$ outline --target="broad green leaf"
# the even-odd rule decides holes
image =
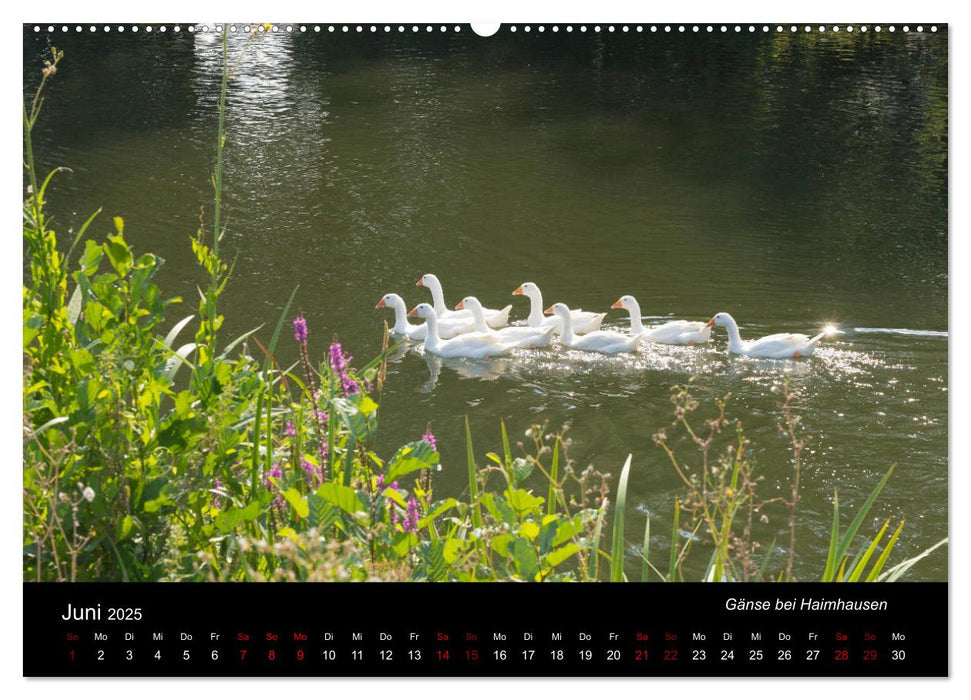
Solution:
[[[527,491],[522,489],[506,489],[503,494],[511,507],[521,516],[531,512],[539,513],[538,509],[545,501],[544,497],[535,496]]]
[[[554,567],[558,565],[581,550],[581,546],[571,542],[550,552],[545,558],[548,565]]]
[[[222,532],[227,533],[231,531],[240,524],[254,519],[259,516],[261,510],[259,502],[253,501],[243,508],[237,508],[231,507],[221,511],[215,520],[215,524]]]
[[[301,519],[306,519],[309,515],[309,503],[304,499],[296,488],[292,488],[283,493],[284,497]]]
[[[351,515],[355,515],[367,509],[362,495],[352,488],[336,482],[328,482],[320,487],[317,491],[317,495],[329,503],[336,506],[345,512]]]
[[[388,483],[395,481],[407,474],[420,469],[435,467],[439,461],[439,453],[423,440],[409,443],[401,447],[390,461],[385,479]]]

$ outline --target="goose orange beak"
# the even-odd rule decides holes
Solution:
[[[515,289],[512,293],[512,295],[521,295],[523,294],[522,287],[521,285]]]
[[[381,298],[377,304],[376,303],[375,309],[380,309],[385,307],[386,306],[384,298]]]
[[[715,320],[713,316],[712,318],[708,320],[706,324],[709,327],[713,327],[715,324]]]
[[[551,315],[554,313],[553,310],[552,306],[551,306],[544,311],[544,314]]]
[[[421,278],[419,278],[416,283],[416,286],[424,286]]]
[[[611,305],[611,309],[619,309],[623,308],[623,306],[622,301],[619,299]]]
[[[460,310],[464,309],[464,302],[462,301],[460,301],[455,307],[456,310]]]
[[[410,317],[417,317],[418,315],[417,311],[417,307],[415,307],[408,312],[407,316]]]

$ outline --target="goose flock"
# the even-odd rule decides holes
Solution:
[[[632,296],[626,294],[612,304],[611,308],[627,310],[630,318],[629,333],[600,329],[606,314],[568,308],[566,304],[558,302],[543,310],[542,292],[534,282],[524,282],[511,294],[527,296],[530,302],[530,312],[524,325],[509,326],[512,304],[501,309],[485,308],[475,296],[466,296],[452,309],[447,308],[441,283],[437,276],[429,273],[422,276],[415,284],[431,291],[432,303],[420,303],[409,311],[402,297],[394,293],[385,294],[374,308],[390,308],[395,312],[394,334],[422,343],[427,352],[440,357],[478,359],[507,355],[517,348],[535,349],[550,346],[558,335],[558,342],[569,349],[610,355],[638,351],[643,343],[691,346],[709,342],[714,325],[727,328],[729,353],[753,357],[778,359],[807,357],[812,355],[818,342],[833,329],[827,329],[812,337],[796,333],[779,333],[748,341],[742,339],[736,322],[730,314],[720,311],[706,322],[681,320],[670,321],[653,328],[644,328],[639,302]],[[409,318],[420,318],[422,323],[411,323]]]

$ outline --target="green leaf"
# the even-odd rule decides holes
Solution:
[[[512,557],[515,562],[520,573],[521,578],[526,581],[535,581],[539,572],[539,562],[535,551],[530,542],[526,538],[518,537],[513,540],[509,550]]]
[[[304,499],[296,488],[292,488],[283,493],[284,497],[301,519],[305,519],[308,518],[310,510],[308,502]]]
[[[453,564],[461,556],[471,547],[471,543],[455,538],[451,538],[445,542],[442,554],[444,559],[449,565]]]
[[[612,539],[610,581],[615,582],[622,582],[624,577],[624,534],[627,488],[632,459],[632,455],[629,454],[621,473],[615,507]]]
[[[326,530],[333,526],[337,520],[341,510],[315,493],[310,493],[307,498],[309,513],[308,519],[310,527]]]
[[[571,542],[550,552],[545,558],[548,565],[554,567],[558,565],[581,550],[579,545]]]
[[[419,520],[418,529],[423,529],[433,522],[438,516],[456,506],[459,502],[454,498],[449,498],[432,505],[424,517]]]
[[[832,582],[835,573],[837,562],[837,554],[839,543],[839,514],[838,493],[834,490],[833,513],[833,519],[831,528],[830,541],[827,553],[827,559],[822,577],[822,582]]]
[[[438,452],[424,441],[420,440],[403,445],[389,462],[385,479],[389,484],[410,473],[425,468],[431,468],[437,465],[440,458]]]
[[[559,454],[560,442],[560,438],[557,434],[554,445],[552,457],[551,468],[549,480],[550,481],[547,502],[547,515],[553,515],[555,511],[556,492],[558,484]]]
[[[253,501],[243,508],[235,508],[231,507],[221,511],[215,520],[216,527],[223,532],[227,533],[233,530],[236,526],[254,519],[260,515],[261,509],[258,501]]]
[[[482,523],[481,506],[479,502],[478,489],[472,439],[468,417],[466,414],[465,423],[468,473],[469,479],[470,501],[472,508],[472,516],[473,526],[477,529],[482,527]]]
[[[853,520],[850,524],[846,533],[841,540],[836,555],[836,561],[841,561],[849,548],[851,543],[876,499],[895,470],[896,465],[892,465],[888,471],[882,478],[871,492]]]
[[[534,469],[533,463],[523,458],[514,458],[510,464],[510,470],[514,484],[518,484],[527,479]]]
[[[522,489],[506,489],[503,494],[509,504],[517,513],[521,517],[526,514],[531,513],[539,514],[539,508],[546,500],[542,497],[535,496],[527,491]]]
[[[339,508],[343,511],[351,515],[355,515],[361,512],[366,512],[367,508],[362,495],[352,488],[336,482],[328,482],[320,487],[317,492],[317,495],[329,503]]]
[[[69,418],[65,416],[60,416],[51,419],[46,422],[35,430],[34,433],[35,437],[39,436],[45,431],[50,428],[54,426],[65,422],[69,420]]]
[[[171,348],[172,344],[179,333],[194,317],[194,315],[189,315],[176,324],[163,340],[163,346],[166,348]]]
[[[267,349],[268,356],[265,359],[263,369],[264,373],[269,369],[270,357],[275,351],[284,322],[299,286],[298,284],[293,290],[278,319],[273,332],[270,343]]]
[[[190,353],[196,349],[196,343],[187,343],[176,350],[175,353],[166,360],[162,375],[170,381],[174,381],[174,378],[179,368],[184,364],[191,365],[186,358]]]
[[[650,533],[650,516],[646,517],[645,529],[641,554],[643,565],[642,563],[641,582],[647,582],[649,578],[649,570],[650,566],[649,555]]]
[[[104,250],[108,257],[109,261],[119,277],[124,278],[131,269],[133,258],[131,250],[121,235],[111,235],[103,246]],[[120,218],[116,217],[116,225]]]
[[[392,538],[392,548],[399,557],[404,557],[413,547],[419,543],[419,538],[414,532],[399,532]]]
[[[67,306],[67,313],[68,321],[72,326],[76,325],[82,309],[82,299],[83,295],[81,285],[76,285]]]

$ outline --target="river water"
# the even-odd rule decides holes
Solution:
[[[555,349],[522,353],[498,362],[435,362],[412,349],[392,363],[383,396],[380,446],[385,452],[433,427],[444,459],[435,483],[439,496],[466,488],[463,419],[469,415],[479,454],[500,450],[498,420],[504,418],[515,442],[532,423],[571,424],[571,458],[616,475],[631,452],[628,574],[637,579],[645,512],[652,516],[652,557],[666,561],[674,498],[685,489],[651,436],[671,421],[671,387],[690,383],[703,405],[730,393],[729,414],[742,419],[766,499],[786,494],[792,469],[773,387],[788,375],[809,442],[803,467],[796,574],[805,579],[820,575],[836,489],[843,513],[856,509],[891,463],[899,467],[864,527],[870,533],[886,518],[907,520],[894,560],[920,553],[947,531],[947,274],[947,33],[682,33],[504,31],[487,40],[463,31],[281,33],[248,43],[241,29],[232,39],[224,210],[229,224],[222,249],[238,260],[224,303],[226,340],[264,322],[271,328],[294,287],[310,328],[312,353],[322,358],[334,333],[361,362],[378,352],[386,313],[373,309],[380,296],[394,290],[411,305],[430,297],[414,283],[426,271],[439,274],[450,304],[471,293],[493,308],[514,303],[513,318],[525,318],[529,305],[510,291],[528,279],[542,287],[545,300],[603,312],[623,293],[637,296],[647,319],[706,319],[719,310],[731,312],[747,338],[782,331],[814,333],[828,322],[840,327],[809,360],[769,361],[727,356],[725,331],[717,329],[708,348],[651,347],[638,356],[598,357]],[[33,86],[40,59],[53,43],[67,52],[48,93],[35,147],[43,167],[70,166],[48,196],[60,232],[103,205],[102,230],[118,215],[135,246],[167,259],[159,280],[167,294],[190,300],[171,322],[194,311],[195,286],[202,278],[188,247],[203,204],[209,206],[221,53],[214,34],[78,33],[25,31],[25,79]],[[764,542],[788,543],[785,509],[771,509],[757,533]],[[912,580],[946,580],[947,558],[942,549],[914,566]],[[783,567],[786,551],[777,543],[769,570]],[[700,577],[706,557],[699,555],[685,573]],[[624,328],[627,317],[613,310],[606,323]]]

